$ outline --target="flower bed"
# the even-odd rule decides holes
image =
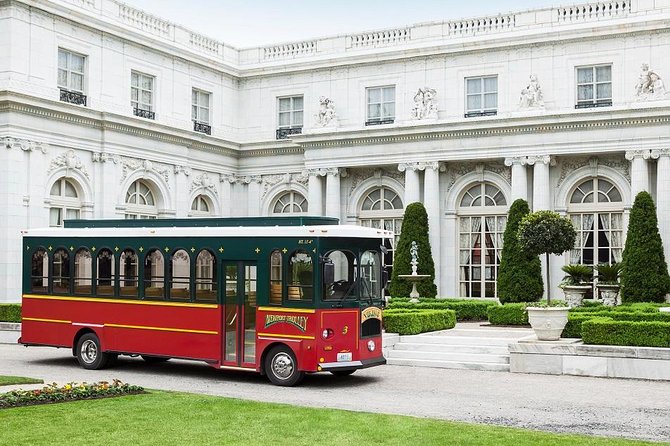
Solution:
[[[41,389],[31,390],[16,390],[0,394],[0,409],[61,402],[104,398],[145,393],[142,387],[127,384],[115,379],[111,384],[107,382],[103,381],[91,384],[87,383],[68,383],[61,387],[54,383],[45,386]]]
[[[383,322],[386,332],[393,333],[398,333],[402,335],[409,335],[452,328],[456,325],[456,316],[455,311],[447,309],[440,310],[422,309],[389,309],[383,311]]]

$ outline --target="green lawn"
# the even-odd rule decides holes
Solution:
[[[14,376],[0,376],[0,386],[12,385],[23,384],[42,384],[44,380],[31,378]]]
[[[183,393],[153,392],[142,395],[0,410],[0,444],[52,445],[57,444],[80,445],[203,445],[207,444],[272,445],[409,445],[485,445],[508,446],[605,445],[609,446],[645,444],[649,443],[571,435],[561,435],[510,428],[495,427],[398,416],[351,412],[339,410],[305,408],[286,405],[262,403]]]

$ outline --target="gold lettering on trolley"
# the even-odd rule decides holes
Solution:
[[[381,320],[382,318],[382,312],[380,308],[376,307],[368,307],[362,311],[361,316],[362,322],[363,322],[369,319],[377,319]]]
[[[308,317],[306,316],[289,315],[273,314],[265,315],[265,322],[264,327],[266,328],[275,324],[282,323],[287,323],[294,326],[304,332],[306,329]]]

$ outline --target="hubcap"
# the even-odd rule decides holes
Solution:
[[[290,378],[294,370],[294,366],[292,358],[288,354],[284,352],[280,352],[273,357],[272,364],[272,369],[275,376],[279,378],[284,380]]]
[[[81,349],[81,356],[84,361],[88,364],[92,363],[96,360],[98,352],[97,346],[95,342],[91,340],[87,340],[82,343]]]

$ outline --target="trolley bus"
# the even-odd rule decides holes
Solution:
[[[23,291],[21,343],[27,346],[68,347],[84,369],[100,369],[112,364],[119,355],[139,355],[150,363],[176,358],[204,361],[215,368],[252,370],[266,375],[274,385],[295,386],[306,373],[327,371],[339,376],[351,374],[357,369],[386,364],[382,354],[381,321],[383,290],[387,276],[383,271],[383,253],[393,235],[390,231],[337,224],[337,219],[318,217],[274,217],[266,218],[227,218],[132,220],[66,220],[64,228],[32,229],[23,231]]]

